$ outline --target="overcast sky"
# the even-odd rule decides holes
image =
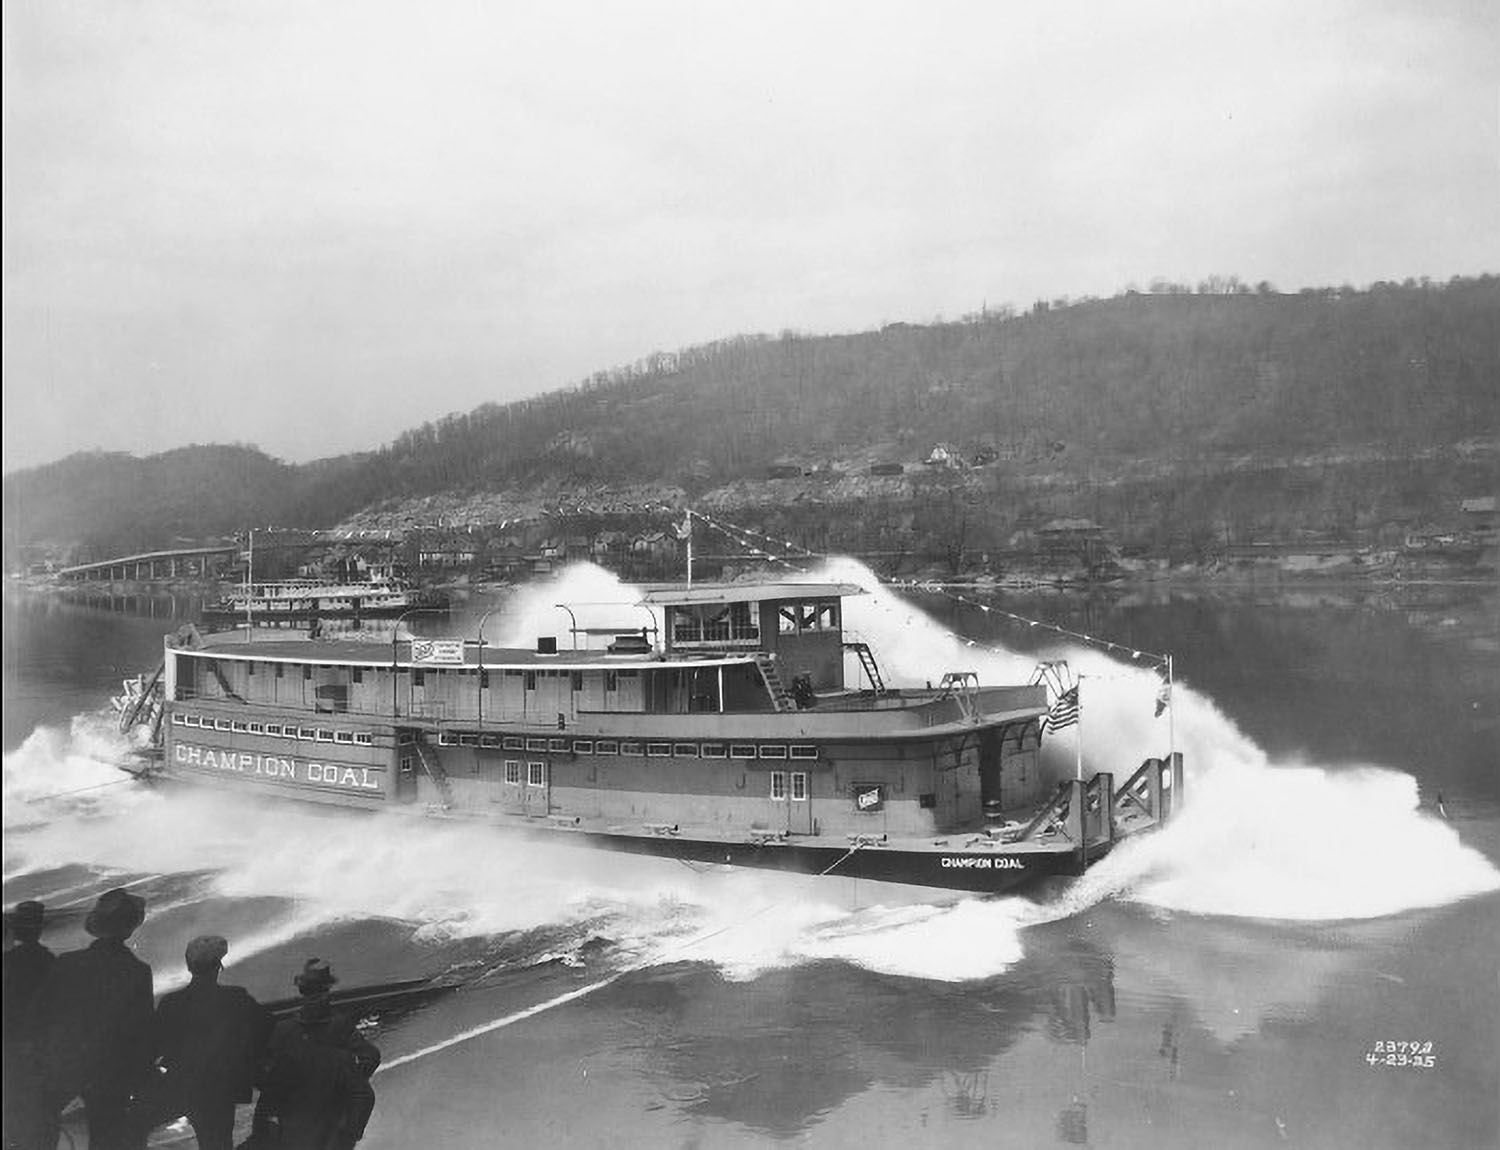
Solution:
[[[501,4],[476,0],[5,0],[4,19],[4,466],[7,471],[94,447],[149,453],[192,442],[248,441],[292,462],[380,445],[404,429],[453,411],[555,389],[646,354],[743,332],[854,330],[1066,294],[1107,294],[1157,276],[1193,281],[1218,272],[1289,287],[1500,271],[1500,7],[1493,0],[1161,2],[651,2]]]

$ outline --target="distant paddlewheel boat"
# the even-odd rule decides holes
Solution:
[[[1052,876],[1078,874],[1124,837],[1163,823],[1182,794],[1181,756],[1148,760],[1119,784],[1109,772],[1057,782],[1045,778],[1038,758],[1049,694],[1043,684],[985,685],[971,671],[951,670],[918,689],[888,687],[872,650],[843,631],[843,601],[862,589],[843,583],[788,581],[655,586],[641,596],[661,629],[573,630],[586,649],[559,649],[556,637],[540,636],[532,648],[499,649],[481,639],[400,637],[382,643],[183,630],[167,639],[156,676],[135,681],[118,701],[123,727],[140,730],[150,756],[142,775],[266,797],[443,819],[482,820],[504,830],[693,862],[764,868],[992,893],[1017,890]]]
[[[224,596],[215,605],[204,608],[203,617],[206,624],[220,625],[250,621],[254,625],[325,620],[394,617],[418,607],[439,606],[442,600],[431,593],[415,590],[400,582],[378,580],[342,582],[308,579],[247,584]]]

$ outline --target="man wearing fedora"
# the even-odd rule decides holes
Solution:
[[[256,1073],[274,1021],[269,1012],[241,987],[220,985],[219,978],[229,942],[218,936],[201,936],[186,944],[185,960],[191,979],[187,987],[164,995],[157,1007],[153,1031],[155,1057],[165,1072],[166,1118],[185,1114],[193,1127],[199,1150],[232,1150],[236,1104],[251,1102]]]
[[[302,999],[295,1017],[278,1020],[268,1045],[266,1079],[255,1111],[254,1132],[265,1144],[309,1150],[349,1150],[362,1138],[376,1099],[368,1079],[380,1062],[380,1051],[359,1034],[354,1016],[333,1008],[332,989],[337,980],[326,960],[310,958],[293,979]]]
[[[3,965],[3,1068],[3,1132],[5,1149],[45,1146],[50,1150],[57,1144],[57,1130],[49,1107],[45,1104],[42,1081],[38,1071],[39,999],[56,956],[40,942],[46,910],[41,902],[27,900],[18,904],[5,918],[6,935],[15,943],[4,952]]]
[[[42,1066],[55,1116],[75,1097],[83,1098],[90,1150],[138,1150],[145,1145],[146,1131],[131,1113],[132,1097],[146,1086],[150,1076],[153,999],[151,968],[127,949],[126,941],[145,920],[145,899],[119,888],[102,893],[83,925],[94,941],[86,948],[57,956],[42,997]]]

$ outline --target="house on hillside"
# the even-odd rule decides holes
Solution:
[[[479,557],[479,544],[471,532],[428,530],[418,533],[414,543],[416,565],[420,568],[430,570],[456,570],[471,567]]]
[[[1106,529],[1091,520],[1080,518],[1058,518],[1046,522],[1032,530],[1020,532],[1011,541],[1012,547],[1031,552],[1038,566],[1059,574],[1074,573],[1092,579],[1109,578],[1120,573],[1118,549],[1110,538]]]
[[[1484,538],[1493,538],[1497,528],[1497,501],[1494,495],[1466,498],[1460,501],[1460,513],[1465,530]]]
[[[933,446],[923,461],[927,466],[935,468],[960,468],[964,466],[961,455],[953,445],[946,443],[938,443]]]

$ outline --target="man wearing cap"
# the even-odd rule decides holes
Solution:
[[[39,941],[44,925],[45,907],[40,901],[22,901],[5,918],[6,932],[15,945],[5,951],[3,961],[3,1057],[3,1132],[5,1148],[47,1146],[49,1150],[56,1146],[57,1130],[49,1107],[44,1102],[42,1081],[38,1073],[39,998],[56,956]]]
[[[272,1016],[243,987],[220,985],[218,980],[229,944],[220,936],[201,936],[188,943],[184,958],[191,977],[189,986],[163,996],[157,1007],[153,1029],[154,1054],[163,1071],[167,1115],[153,1115],[168,1118],[185,1115],[193,1126],[199,1150],[232,1150],[235,1104],[251,1102],[257,1068],[273,1024]]]
[[[118,887],[101,895],[85,920],[85,930],[95,938],[89,947],[57,956],[42,993],[42,1066],[55,1116],[77,1095],[85,1102],[90,1150],[137,1150],[145,1145],[145,1131],[131,1113],[131,1098],[148,1084],[151,1065],[152,979],[150,967],[131,953],[124,943],[145,920],[145,900]]]
[[[326,960],[309,959],[293,980],[302,998],[297,1015],[277,1022],[267,1050],[268,1072],[256,1110],[255,1131],[262,1136],[277,1129],[283,1146],[307,1147],[311,1150],[347,1150],[361,1140],[376,1099],[368,1080],[382,1058],[378,1049],[359,1034],[354,1016],[333,1009],[331,991],[337,980]]]

